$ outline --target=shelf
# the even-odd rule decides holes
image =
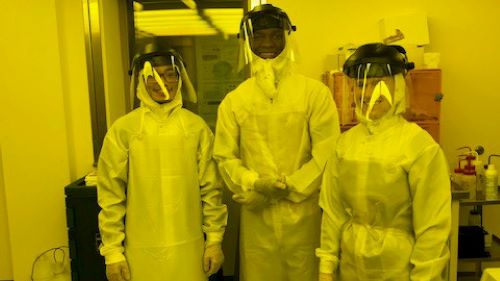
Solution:
[[[463,199],[458,202],[460,202],[460,206],[472,206],[487,205],[491,205],[500,204],[500,198],[496,198],[498,199],[484,200],[479,200]]]
[[[468,199],[469,195],[469,191],[464,191],[459,189],[457,184],[453,181],[451,181],[452,193],[452,200],[459,200],[460,207],[461,206],[470,206],[491,205],[500,204],[500,188],[497,193],[497,198],[489,199]],[[482,193],[478,195],[481,197]]]
[[[460,204],[460,206],[474,206],[487,205],[491,205],[500,204],[500,195],[497,191],[497,198],[487,199],[463,199],[459,200]]]
[[[452,190],[452,200],[462,200],[470,198],[468,197],[470,196],[468,191],[458,191]]]
[[[490,257],[472,258],[459,258],[458,260],[461,262],[479,262],[496,261],[500,261],[500,238],[499,238],[494,235],[492,235],[492,242],[491,247],[484,249],[490,253]]]

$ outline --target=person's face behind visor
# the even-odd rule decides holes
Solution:
[[[349,85],[353,92],[356,106],[360,113],[372,120],[377,120],[383,117],[391,108],[393,103],[394,97],[393,92],[394,94],[395,85],[393,77],[387,76],[389,77],[378,77],[362,79],[349,79]]]
[[[146,88],[150,96],[155,102],[162,103],[166,103],[172,101],[177,93],[177,91],[179,80],[179,76],[175,68],[171,65],[161,65],[159,66],[155,66],[154,68],[158,73],[166,88],[170,96],[169,100],[165,100],[165,96],[159,84],[153,77],[149,76],[146,82]]]
[[[254,53],[261,58],[266,59],[272,59],[278,56],[282,52],[285,47],[286,42],[285,37],[284,30],[280,28],[267,28],[254,31],[253,35],[250,39],[251,48]]]

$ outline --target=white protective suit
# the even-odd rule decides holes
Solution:
[[[326,86],[317,81],[287,71],[288,67],[280,61],[276,64],[261,60],[261,62],[269,65],[254,65],[254,77],[247,79],[236,89],[227,95],[219,107],[214,150],[214,157],[218,163],[222,175],[230,190],[236,194],[243,194],[251,190],[256,179],[260,177],[275,177],[286,176],[288,186],[291,191],[287,197],[279,200],[274,199],[262,208],[254,209],[242,204],[240,235],[240,280],[245,281],[311,281],[317,279],[317,261],[313,250],[319,245],[320,211],[318,204],[319,188],[325,163],[339,133],[338,117],[331,93]],[[272,83],[262,75],[269,66],[275,67],[276,75],[271,78],[272,82],[279,81],[276,91],[272,91]]]
[[[141,102],[141,106],[116,121],[106,135],[100,156],[98,167],[98,199],[102,210],[99,215],[99,223],[103,244],[101,252],[108,264],[126,260],[129,265],[132,281],[162,281],[166,280],[195,281],[207,280],[202,264],[205,245],[218,243],[222,241],[227,215],[226,206],[221,203],[222,184],[212,157],[213,136],[209,128],[200,117],[182,108],[182,99],[180,90],[173,101],[160,105],[152,100],[145,89],[143,79],[139,79],[137,94]]]
[[[320,273],[335,273],[338,280],[345,281],[368,280],[420,280],[430,281],[445,280],[449,251],[447,243],[451,229],[451,196],[447,162],[440,147],[429,134],[417,125],[402,118],[401,113],[404,109],[404,78],[400,74],[396,80],[396,104],[389,114],[376,122],[370,122],[358,115],[362,122],[341,135],[335,150],[326,167],[320,197],[320,205],[323,210],[321,241],[321,247],[316,252],[320,260]]]

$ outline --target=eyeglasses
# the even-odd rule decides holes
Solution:
[[[175,71],[167,71],[167,72],[160,74],[160,75],[164,81],[174,83],[174,82],[178,82],[179,78],[179,76],[177,72]]]
[[[162,81],[163,81],[163,84],[169,84],[178,83],[179,79],[179,75],[174,71],[162,73],[159,73],[160,76]],[[159,87],[158,84],[158,83],[154,78],[150,77],[149,76],[145,84],[149,87]]]
[[[365,97],[364,99],[363,97],[363,101],[362,103],[366,106],[368,106],[370,103],[371,98],[369,97]],[[374,103],[372,104],[377,105],[383,102],[383,97],[380,97],[372,102]],[[361,103],[361,99],[358,99],[358,102]]]

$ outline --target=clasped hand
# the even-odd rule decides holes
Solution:
[[[287,196],[289,192],[287,185],[285,181],[285,177],[278,178],[276,177],[263,177],[265,178],[260,178],[255,181],[254,186],[255,191],[260,193],[267,197],[274,199],[279,199]]]

